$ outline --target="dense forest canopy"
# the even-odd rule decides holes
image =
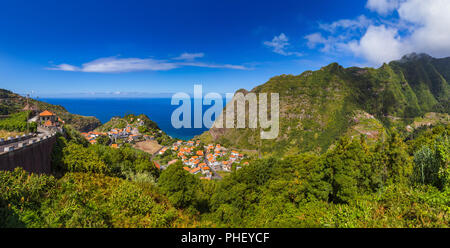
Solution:
[[[222,180],[204,181],[182,169],[180,162],[173,164],[160,173],[150,161],[149,154],[125,146],[116,150],[107,146],[88,144],[74,129],[68,129],[66,137],[60,136],[53,153],[54,175],[30,175],[19,168],[12,172],[0,171],[0,226],[7,227],[190,227],[447,227],[450,212],[449,125],[439,125],[433,128],[424,128],[407,137],[402,137],[393,130],[386,140],[369,145],[363,136],[352,140],[345,137],[339,140],[333,148],[322,154],[310,152],[279,158],[270,158],[251,161],[250,165],[232,173]]]

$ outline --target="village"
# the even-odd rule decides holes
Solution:
[[[97,144],[100,137],[107,137],[110,139],[103,143],[105,145],[109,145],[114,148],[117,148],[126,143],[133,144],[140,141],[153,140],[155,139],[153,135],[150,135],[141,133],[140,128],[144,126],[144,121],[138,118],[137,118],[136,122],[132,124],[127,123],[124,128],[113,128],[106,132],[94,131],[80,133],[92,144]],[[160,129],[159,132],[163,132]]]
[[[194,175],[198,175],[201,179],[210,180],[214,178],[221,178],[220,173],[233,171],[233,169],[237,170],[249,164],[245,155],[236,150],[231,150],[224,147],[220,144],[204,144],[199,140],[194,140],[186,141],[178,140],[169,145],[163,146],[152,154],[155,165],[158,169],[164,170],[169,166],[179,161],[183,164],[185,170]],[[113,148],[118,148],[126,144],[134,144],[145,141],[156,141],[154,136],[142,133],[140,127],[144,126],[144,122],[138,118],[131,124],[127,123],[124,128],[112,128],[106,132],[94,131],[80,133],[92,144],[99,144],[108,145]],[[160,129],[154,132],[162,132]]]
[[[81,135],[92,145],[98,144],[108,146],[117,149],[124,146],[130,146],[148,153],[152,155],[151,160],[159,170],[164,170],[169,166],[178,162],[182,165],[184,170],[204,180],[220,179],[225,175],[233,171],[238,170],[249,164],[249,157],[234,149],[228,149],[220,144],[205,144],[199,140],[194,139],[189,141],[177,140],[170,137],[165,144],[161,144],[155,137],[164,134],[162,130],[149,127],[145,121],[133,115],[122,118],[117,117],[113,117],[110,124],[106,123],[104,127],[88,132],[82,132]],[[63,132],[62,126],[66,123],[59,116],[48,110],[38,113],[30,121],[37,122],[40,132],[48,133],[53,132]],[[142,149],[139,145],[143,143],[153,146],[151,150]]]
[[[159,151],[156,158],[163,158],[162,161],[167,161],[167,165],[162,165],[160,169],[165,169],[166,167],[179,161],[181,161],[184,167],[183,168],[190,173],[195,175],[199,175],[200,179],[210,180],[213,178],[222,178],[219,174],[221,172],[231,172],[233,169],[238,170],[250,163],[245,161],[247,156],[235,150],[231,150],[224,147],[220,144],[211,144],[205,145],[198,140],[183,141],[179,140],[170,146],[164,147]]]

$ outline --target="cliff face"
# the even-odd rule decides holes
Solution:
[[[27,100],[29,103],[28,108],[35,108],[40,111],[48,110],[56,114],[66,122],[66,123],[71,125],[78,130],[83,132],[92,130],[101,125],[101,122],[95,117],[90,117],[73,114],[68,112],[63,106],[55,105],[32,99]],[[0,89],[0,115],[7,115],[13,113],[18,112],[22,110],[26,107],[27,103],[26,98],[12,92],[4,89]]]
[[[428,112],[434,112],[449,113],[450,79],[450,58],[440,59],[435,59],[427,55],[410,54],[398,61],[394,61],[377,69],[371,68],[345,68],[335,63],[329,65],[317,71],[307,71],[298,76],[288,75],[283,75],[271,78],[268,82],[255,88],[250,92],[259,93],[280,93],[280,129],[278,138],[274,140],[260,140],[260,135],[258,129],[224,129],[212,128],[199,137],[206,142],[219,142],[229,146],[248,149],[260,149],[263,154],[292,154],[308,151],[324,151],[339,137],[347,134],[353,136],[364,134],[370,139],[375,139],[383,136],[385,127],[397,126],[402,127]]]
[[[64,119],[66,123],[70,124],[76,129],[81,132],[86,132],[91,131],[95,129],[99,126],[101,125],[101,123],[96,117],[90,116],[84,116],[72,114],[68,113],[68,114],[64,113],[60,116],[64,116],[62,118]]]

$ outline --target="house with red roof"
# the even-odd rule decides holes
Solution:
[[[39,114],[39,120],[42,125],[46,127],[52,127],[59,126],[60,122],[58,121],[58,117],[53,113],[47,110],[45,110]]]
[[[200,170],[202,170],[198,167],[195,168],[190,171],[192,175],[193,174],[197,174],[201,172]]]
[[[156,168],[159,170],[161,169],[161,167],[158,162],[154,161],[153,161]]]

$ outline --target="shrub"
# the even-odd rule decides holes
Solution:
[[[414,154],[414,167],[413,182],[418,183],[425,184],[434,186],[441,190],[448,186],[450,182],[450,170],[449,166],[450,152],[450,144],[448,136],[445,135],[437,138],[431,148],[428,146],[424,146]]]
[[[30,112],[28,111],[25,111],[13,114],[8,118],[1,120],[0,121],[0,130],[12,131],[27,132],[25,131],[32,132],[36,132],[37,128],[37,124],[35,122],[31,123],[27,122]]]

